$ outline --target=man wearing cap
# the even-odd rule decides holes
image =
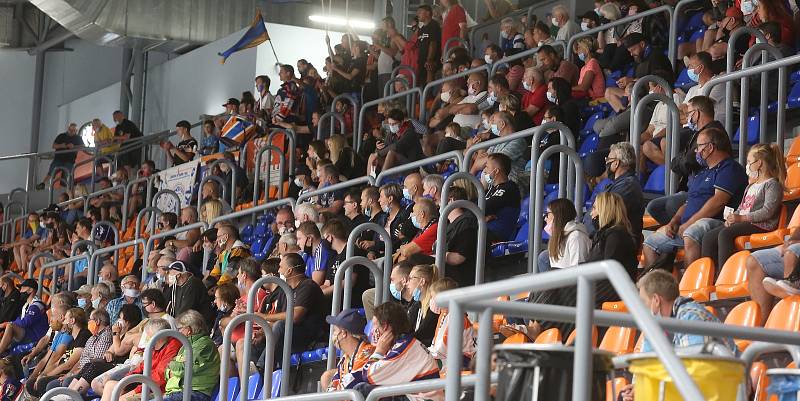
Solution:
[[[640,33],[631,33],[623,38],[623,44],[635,61],[636,67],[634,77],[624,76],[617,80],[617,87],[607,87],[605,95],[613,109],[619,113],[626,108],[623,99],[626,97],[625,92],[625,87],[639,79],[648,75],[652,75],[659,70],[673,72],[672,66],[669,60],[664,54],[663,49],[657,48],[648,44],[644,36]],[[667,77],[662,77],[668,82],[673,82],[673,74]]]
[[[352,379],[351,373],[361,370],[368,361],[376,348],[368,340],[364,332],[367,320],[354,309],[345,309],[335,316],[327,316],[325,321],[333,327],[333,341],[336,348],[342,351],[343,355],[335,369],[328,370],[322,375],[320,380],[323,387],[330,391],[337,391],[345,389],[348,383],[341,380]]]
[[[190,131],[191,125],[187,120],[181,120],[176,125],[176,131],[179,135],[179,142],[177,146],[172,145],[171,141],[164,140],[161,145],[165,151],[167,157],[171,162],[173,166],[176,166],[187,162],[193,160],[198,148],[198,143],[192,136]]]
[[[20,292],[26,301],[22,308],[20,317],[12,322],[0,323],[0,329],[4,330],[0,341],[0,355],[3,355],[12,345],[37,342],[47,331],[49,325],[46,313],[46,306],[39,299],[36,295],[38,290],[38,283],[32,279],[26,279],[20,285]]]
[[[91,304],[92,294],[91,295],[92,286],[88,284],[83,284],[79,289],[75,291],[77,298],[77,303],[78,307],[88,311]]]
[[[167,282],[168,288],[164,290],[165,298],[170,301],[167,309],[167,313],[172,316],[179,316],[185,312],[190,310],[194,310],[200,313],[205,319],[208,324],[213,323],[214,317],[211,307],[211,301],[208,295],[206,287],[201,280],[190,273],[182,261],[174,261],[168,266],[169,272]]]
[[[221,106],[225,108],[225,113],[223,114],[234,115],[238,115],[239,113],[240,101],[236,98],[229,98],[227,102]]]
[[[133,274],[131,274],[124,277],[121,282],[122,296],[112,300],[107,304],[106,309],[113,323],[119,318],[120,310],[124,304],[134,304],[142,311],[142,304],[139,298],[140,292],[140,281],[139,277]]]

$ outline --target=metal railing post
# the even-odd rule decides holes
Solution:
[[[380,301],[385,302],[389,301],[388,297],[390,292],[389,288],[392,265],[391,255],[393,254],[393,248],[389,234],[384,227],[372,222],[367,222],[356,226],[350,233],[348,237],[346,249],[346,260],[355,256],[356,241],[361,234],[368,231],[373,231],[382,237],[384,247],[383,270],[382,282],[379,284],[383,289],[383,296]],[[345,291],[343,298],[343,305],[352,305],[351,300],[351,291]],[[349,268],[345,274],[345,282],[351,282],[351,271]],[[376,281],[376,287],[379,285]]]
[[[145,207],[138,212],[136,217],[134,220],[135,227],[134,228],[134,240],[142,240],[141,224],[141,220],[146,213],[150,213],[149,222],[147,226],[151,231],[155,231],[156,227],[155,221],[158,216],[164,213],[160,209],[153,207]],[[139,250],[137,242],[134,246],[134,255],[138,255]]]
[[[729,135],[733,132],[733,81],[727,81],[725,92],[726,111],[724,124],[726,131]],[[757,43],[767,43],[765,37],[759,29],[747,26],[743,26],[733,30],[730,34],[728,43],[735,43],[742,35],[747,34],[754,36]],[[735,50],[735,46],[729,46],[727,50],[726,73],[724,76],[728,76],[733,72],[737,58]],[[713,82],[714,78],[705,84],[703,88],[704,96],[708,96],[709,91],[706,91],[709,82]],[[748,114],[747,110],[741,109],[741,113]]]
[[[376,180],[369,176],[363,176],[357,178],[329,185],[316,190],[305,193],[298,196],[297,201],[298,205],[308,200],[323,194],[360,185],[368,185],[373,186],[377,185]]]
[[[221,356],[220,375],[219,394],[223,397],[227,397],[228,391],[228,375],[230,359],[231,343],[231,339],[234,329],[243,323],[245,324],[245,339],[252,339],[252,323],[258,324],[263,330],[266,344],[265,353],[265,371],[263,375],[263,388],[265,392],[265,398],[271,398],[272,376],[272,368],[274,364],[274,350],[276,339],[271,326],[267,320],[255,313],[245,313],[232,318],[224,330]],[[249,368],[252,357],[251,352],[252,341],[246,340],[244,344],[244,350],[239,372],[240,382],[240,401],[247,401],[249,393]],[[184,395],[184,400],[188,399]]]
[[[353,138],[354,143],[353,150],[357,151],[360,150],[364,125],[363,126],[366,110],[369,108],[394,99],[397,99],[415,95],[422,96],[422,91],[416,85],[408,90],[378,99],[367,102],[360,108],[358,116],[357,124],[355,129],[356,133]],[[413,115],[413,110],[407,110],[407,114],[410,119]],[[425,110],[424,103],[420,103],[422,104],[421,110]]]
[[[151,388],[156,401],[163,401],[163,395],[158,384],[150,377],[142,374],[135,374],[133,375],[126,376],[117,383],[112,392],[112,400],[119,400],[123,390],[130,385],[136,383],[142,383],[142,401],[147,401],[145,388]],[[187,386],[191,388],[191,385]]]
[[[39,252],[31,257],[29,261],[28,266],[27,278],[33,278],[35,270],[35,262],[42,258],[47,258],[51,260],[51,261],[56,260],[55,256],[49,252]],[[40,280],[39,284],[39,288],[38,293],[41,294],[42,284]]]
[[[180,212],[182,207],[181,202],[180,196],[174,191],[168,188],[164,188],[155,193],[153,197],[149,206],[158,208],[158,201],[160,197],[165,195],[174,198],[175,202],[175,206],[174,213],[180,217]]]
[[[414,171],[424,166],[434,163],[447,160],[454,160],[460,169],[464,164],[464,159],[459,151],[451,151],[413,162],[393,167],[380,172],[375,179],[374,186],[380,186],[383,180],[388,177],[398,174],[410,171]]]
[[[448,202],[444,199],[441,203],[442,207],[440,211],[437,229],[437,238],[440,239],[436,242],[435,253],[435,263],[438,269],[440,277],[445,277],[447,240],[446,230],[449,223],[448,214],[456,209],[464,209],[469,211],[474,215],[477,220],[478,227],[477,236],[477,244],[475,270],[475,284],[482,284],[484,276],[486,247],[482,245],[487,244],[487,223],[482,209],[478,207],[475,203],[465,200],[457,200],[453,202]]]
[[[63,167],[55,167],[53,173],[49,179],[48,198],[48,205],[53,204],[54,202],[54,186],[56,173],[60,171],[62,173],[62,177],[59,181],[63,180],[66,184],[67,190],[72,189],[72,179],[70,175],[70,171]]]
[[[140,239],[135,239],[127,242],[117,244],[107,247],[98,249],[89,256],[89,264],[87,267],[88,271],[87,276],[87,284],[93,285],[97,283],[96,279],[98,275],[96,264],[99,256],[126,248],[131,246],[135,246],[144,241]],[[146,273],[146,267],[143,266],[143,277]],[[144,266],[146,263],[146,259],[143,264]]]
[[[453,49],[460,47],[467,48],[463,45],[467,44],[466,40],[458,36],[455,36],[448,39],[445,43],[443,47],[441,62],[444,63],[446,62],[449,56],[449,52]],[[459,42],[455,46],[451,46],[457,42]]]
[[[286,298],[285,327],[284,330],[283,351],[281,367],[282,371],[280,397],[288,395],[291,367],[292,341],[294,318],[294,290],[285,281],[273,276],[265,276],[255,282],[248,293],[247,304],[247,313],[250,314],[256,313],[255,308],[256,297],[258,289],[267,284],[275,284],[283,291]],[[268,365],[271,372],[272,366],[265,364],[265,371]],[[251,338],[246,336],[245,338]]]
[[[221,158],[213,161],[207,167],[208,172],[208,176],[213,176],[213,168],[222,163],[227,165],[231,172],[231,177],[230,200],[230,205],[231,209],[235,210],[236,204],[237,167],[235,162],[232,161],[225,158]]]
[[[638,161],[640,152],[639,137],[641,131],[635,128],[640,127],[645,107],[651,102],[659,101],[665,104],[670,112],[671,119],[666,128],[666,137],[667,143],[665,155],[664,171],[665,177],[665,195],[673,195],[677,189],[677,175],[673,173],[671,168],[672,158],[679,153],[679,146],[680,112],[672,97],[664,94],[653,93],[645,96],[636,106],[632,112],[633,122],[630,132],[630,141],[635,151],[636,156]]]
[[[193,363],[193,350],[192,345],[187,337],[176,330],[161,330],[154,334],[146,344],[144,352],[144,360],[143,364],[144,370],[143,375],[150,377],[152,372],[152,355],[157,341],[163,338],[173,338],[177,340],[181,343],[185,353],[184,357],[183,400],[190,400],[192,391]],[[147,399],[147,386],[142,386],[142,399]]]
[[[289,129],[282,129],[272,129],[270,133],[267,137],[267,144],[272,146],[272,142],[275,136],[279,134],[283,134],[287,139],[289,143],[288,152],[288,171],[293,174],[295,166],[296,140],[296,135],[293,130]]]
[[[689,4],[701,0],[680,0],[675,4],[673,13],[670,21],[669,34],[669,42],[668,57],[672,65],[674,71],[677,58],[677,35],[678,21],[682,16],[681,12],[684,7]]]
[[[143,263],[145,266],[149,258],[149,255],[156,240],[158,239],[176,235],[185,232],[198,229],[205,231],[207,227],[210,227],[214,225],[208,225],[204,222],[201,221],[178,227],[174,229],[153,234],[144,241],[144,249],[142,257]],[[142,268],[142,283],[147,279],[147,268]]]
[[[86,195],[86,201],[84,205],[84,214],[88,213],[89,208],[90,200],[98,197],[105,194],[118,191],[123,191],[123,200],[127,198],[128,196],[127,192],[125,192],[125,185],[120,184],[120,185],[113,186],[92,192]]]
[[[534,220],[533,230],[529,230],[528,235],[528,273],[537,273],[536,262],[541,249],[543,213],[544,207],[544,163],[550,156],[556,153],[566,153],[575,166],[575,197],[573,201],[576,209],[577,219],[579,222],[583,213],[584,197],[584,177],[582,161],[575,150],[563,145],[555,145],[546,149],[537,159],[536,166],[535,183],[531,181],[529,199],[532,210],[529,214],[529,218]],[[530,177],[533,181],[534,174]],[[558,185],[563,187],[563,182]]]
[[[284,195],[284,182],[286,179],[285,160],[285,156],[276,146],[270,145],[266,145],[256,153],[255,162],[255,168],[253,182],[253,196],[252,205],[256,206],[258,202],[258,186],[261,179],[261,166],[264,152],[269,152],[267,156],[267,173],[263,180],[264,184],[264,203],[270,202],[271,173],[272,159],[273,153],[279,157],[279,174],[278,197],[283,199]],[[252,215],[251,224],[255,225],[255,215]]]
[[[120,234],[118,229],[115,224],[109,221],[103,220],[97,222],[92,225],[92,229],[91,236],[92,240],[96,241],[101,239],[94,237],[95,233],[97,227],[102,226],[106,226],[110,228],[114,235],[114,245],[119,244],[120,240]],[[119,259],[119,255],[118,251],[114,253],[114,263],[115,267],[118,266]]]
[[[474,73],[485,72],[483,73],[489,74],[491,70],[489,65],[483,65],[478,67],[470,69],[445,77],[427,83],[420,93],[420,121],[427,122],[429,116],[427,108],[425,107],[428,95],[433,89],[446,82],[461,78],[465,78]]]
[[[541,46],[537,46],[537,47],[529,49],[513,55],[502,58],[496,61],[491,64],[490,77],[494,76],[499,68],[503,65],[515,60],[525,58],[530,56],[534,56],[540,50]],[[561,47],[565,53],[565,55],[567,51],[565,41],[557,40],[559,41],[554,41],[548,44],[548,46],[553,47]]]
[[[201,214],[201,207],[204,201],[202,198],[202,187],[209,181],[213,181],[220,186],[221,190],[221,195],[219,199],[217,199],[224,203],[228,202],[224,200],[228,197],[228,189],[226,184],[224,180],[220,177],[213,174],[209,170],[209,173],[204,177],[201,180],[198,187],[197,208],[197,213],[199,217]],[[235,188],[231,188],[231,193],[235,198]],[[236,209],[231,205],[232,210]]]
[[[13,188],[9,193],[8,198],[9,203],[13,202],[15,194],[22,194],[22,200],[21,204],[24,206],[23,213],[27,213],[29,209],[29,195],[28,191],[23,188]]]
[[[330,106],[330,110],[335,110],[335,106],[338,101],[347,101],[352,105],[353,115],[357,115],[358,111],[358,101],[348,93],[343,93],[338,95],[333,98]],[[352,133],[354,135],[356,134],[355,129],[355,124],[354,129]]]
[[[477,194],[477,204],[480,210],[485,210],[486,206],[485,193],[485,189],[479,180],[473,175],[463,171],[459,171],[450,175],[443,183],[441,197],[441,203],[444,204],[449,198],[450,189],[457,180],[467,180],[475,187]]]
[[[748,144],[749,92],[749,77],[741,78],[739,142],[739,163],[745,164]],[[788,75],[786,67],[779,68],[777,121],[778,145],[783,151],[783,131],[785,123],[786,101],[786,82]],[[769,104],[768,89],[769,72],[765,71],[761,73],[761,92],[759,121],[760,125],[759,138],[759,143],[768,143],[767,135],[768,109]],[[765,43],[756,43],[745,52],[742,64],[742,70],[751,67],[756,52],[761,52],[762,63],[767,60],[766,56],[767,52],[778,61],[782,58],[780,51],[775,47]]]
[[[560,122],[546,122],[535,128],[531,149],[531,161],[539,160],[539,145],[544,135],[549,135],[548,130],[557,129],[559,133],[560,140],[559,144],[567,146],[573,149],[577,149],[574,136],[570,129]],[[562,153],[559,158],[559,197],[568,197],[573,196],[567,192],[567,188],[573,188],[575,183],[573,179],[574,175],[573,166],[567,163],[567,156]]]
[[[635,133],[637,140],[639,136],[641,128],[636,123],[633,112],[637,107],[640,101],[639,93],[645,88],[648,83],[653,83],[661,87],[665,94],[669,94],[669,98],[673,92],[671,87],[667,81],[662,77],[654,75],[648,75],[636,80],[632,88],[630,98],[630,127],[632,127],[630,131]],[[639,149],[638,142],[634,147],[638,161]],[[697,0],[688,0],[692,2]],[[631,134],[631,138],[633,138],[633,134]]]
[[[322,130],[323,132],[323,123],[326,119],[330,119],[330,136],[335,135],[335,122],[338,121],[340,125],[340,134],[346,137],[346,128],[343,116],[339,113],[333,111],[329,111],[320,116],[316,134],[316,140],[323,140]]]

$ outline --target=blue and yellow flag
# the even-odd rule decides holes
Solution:
[[[260,9],[259,9],[250,28],[245,33],[241,39],[231,47],[218,55],[222,57],[221,63],[224,63],[230,55],[241,50],[255,47],[266,41],[270,40]]]

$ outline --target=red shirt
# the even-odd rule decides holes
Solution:
[[[539,111],[533,116],[534,125],[540,125],[546,110],[545,106],[547,102],[546,94],[547,92],[547,85],[543,84],[531,91],[524,94],[522,100],[522,109],[525,110],[531,105],[538,107]]]
[[[154,349],[152,364],[151,377],[159,386],[161,392],[165,391],[166,381],[165,372],[168,365],[178,353],[182,347],[182,344],[176,338],[169,338],[167,343],[160,349]],[[144,362],[142,362],[128,375],[137,374],[142,374],[144,371]],[[142,389],[142,385],[138,385],[135,390],[135,393],[141,393]]]
[[[262,304],[269,294],[269,293],[262,288],[258,288],[257,295],[255,300],[254,311],[258,311],[261,310]],[[235,344],[239,340],[243,338],[245,333],[245,324],[239,324],[233,331],[231,336],[232,344]],[[247,295],[240,296],[240,301],[246,305],[247,301]],[[254,329],[260,326],[254,325]]]
[[[442,52],[444,52],[446,43],[450,38],[459,37],[460,31],[459,23],[466,23],[466,13],[461,5],[456,4],[450,7],[446,14],[446,17],[443,21],[441,32],[441,44]]]
[[[421,253],[425,255],[432,256],[433,254],[433,245],[437,238],[437,231],[438,223],[434,223],[429,225],[426,229],[412,240],[412,243],[416,244],[421,250]]]

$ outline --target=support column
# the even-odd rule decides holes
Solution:
[[[29,146],[29,152],[35,153],[39,151],[39,141],[42,105],[43,91],[43,86],[45,62],[45,52],[36,53],[34,86],[31,124],[31,131]],[[37,158],[29,158],[26,179],[26,190],[30,190],[34,188],[36,184],[36,171],[38,160]]]
[[[123,112],[126,116],[130,115],[130,91],[131,75],[132,49],[123,49],[123,55],[122,70],[120,96],[119,110]]]
[[[133,51],[133,60],[134,64],[133,75],[133,87],[132,91],[133,95],[130,106],[131,107],[130,120],[140,127],[143,125],[141,120],[142,116],[143,94],[144,62],[144,53],[141,48],[135,48]]]

